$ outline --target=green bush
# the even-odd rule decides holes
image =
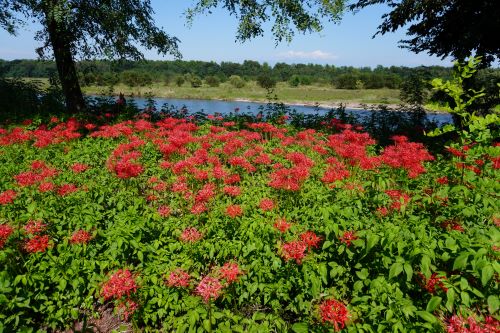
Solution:
[[[233,87],[238,88],[243,88],[246,84],[246,83],[240,76],[236,75],[233,75],[229,77],[229,82]]]

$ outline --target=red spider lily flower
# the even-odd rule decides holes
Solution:
[[[164,206],[160,206],[157,211],[161,217],[166,217],[170,215],[171,211],[170,207],[163,205]]]
[[[445,185],[449,183],[448,177],[446,176],[442,176],[444,177],[440,177],[436,179],[436,182],[440,184]]]
[[[61,196],[65,196],[75,192],[78,191],[78,187],[74,184],[62,184],[57,190],[57,194]]]
[[[321,238],[317,236],[314,232],[310,231],[308,231],[300,235],[301,240],[310,248],[317,248],[320,242],[321,242]]]
[[[302,259],[305,257],[305,252],[307,248],[307,244],[305,242],[301,241],[291,241],[293,242],[285,243],[283,244],[281,249],[282,251],[282,255],[286,261],[293,259],[295,260],[297,264],[301,264]]]
[[[452,147],[447,147],[446,150],[453,155],[457,157],[462,158],[466,157],[466,155],[462,152]]]
[[[88,232],[84,230],[79,230],[74,232],[70,239],[70,242],[73,244],[85,244],[89,242],[92,238],[92,235]]]
[[[402,207],[407,205],[410,200],[411,199],[409,195],[398,190],[386,190],[385,192],[391,199],[392,200],[391,209],[396,210],[401,210]]]
[[[273,227],[282,233],[285,233],[291,226],[291,224],[287,223],[285,219],[284,218],[280,218],[274,223]]]
[[[382,162],[393,168],[401,168],[407,170],[410,178],[414,178],[425,172],[425,169],[422,162],[434,160],[434,157],[428,153],[428,152],[421,143],[409,142],[407,138],[403,136],[395,136],[391,139],[395,141],[394,145],[386,147],[380,157]]]
[[[436,285],[444,292],[446,293],[448,289],[444,284],[442,281],[447,279],[444,277],[438,276],[438,274],[437,273],[433,273],[429,279],[427,280],[424,275],[420,272],[419,271],[418,276],[420,278],[419,283],[423,288],[429,292],[429,293],[434,294],[436,293]]]
[[[224,189],[224,193],[234,197],[239,196],[241,193],[241,188],[237,186],[225,186]]]
[[[484,323],[478,322],[476,318],[470,316],[466,319],[459,315],[454,315],[447,320],[446,327],[446,332],[449,333],[500,333],[500,321],[490,316],[486,316]]]
[[[357,234],[356,236],[355,231],[345,231],[341,237],[340,236],[339,240],[344,243],[349,247],[354,240],[358,239]]]
[[[80,173],[85,171],[89,169],[89,166],[85,164],[79,163],[75,163],[71,166],[71,170],[75,173]]]
[[[42,183],[38,186],[38,190],[42,193],[48,192],[54,190],[55,186],[53,183],[49,182],[44,182],[46,183]]]
[[[209,276],[205,276],[200,282],[196,288],[195,292],[202,297],[205,302],[208,303],[210,299],[217,299],[220,295],[220,293],[223,287],[219,280],[219,279]]]
[[[125,321],[129,320],[130,316],[140,307],[137,303],[130,299],[126,299],[124,302],[120,302],[117,307],[117,311],[122,317]]]
[[[261,210],[265,211],[269,211],[273,209],[274,209],[275,205],[273,200],[268,198],[265,198],[261,200],[259,206]]]
[[[381,207],[377,208],[377,214],[382,217],[387,216],[389,212],[389,210],[385,207]]]
[[[206,204],[202,202],[198,202],[194,204],[191,209],[191,213],[195,215],[199,215],[209,210]]]
[[[181,269],[177,269],[170,273],[167,283],[169,287],[189,287],[190,281],[190,276],[188,273]]]
[[[126,269],[119,269],[118,271],[111,275],[109,279],[103,284],[102,288],[101,293],[105,300],[113,298],[118,299],[124,296],[130,296],[130,294],[136,291],[138,287],[134,277],[130,271]]]
[[[47,225],[41,221],[40,220],[36,221],[32,221],[31,219],[24,227],[24,229],[27,234],[34,235],[42,232],[46,230]]]
[[[13,203],[14,199],[16,198],[17,194],[14,190],[7,190],[1,193],[0,194],[0,205],[4,205],[8,204]]]
[[[441,227],[448,230],[453,230],[461,232],[464,232],[464,229],[457,221],[449,220],[441,223]]]
[[[38,235],[35,235],[34,237],[26,241],[24,245],[24,249],[28,252],[30,253],[43,252],[49,247],[49,236],[47,235],[42,236]]]
[[[319,312],[323,322],[332,324],[336,332],[344,328],[349,317],[349,313],[347,307],[343,303],[339,301],[334,299],[329,299],[331,300],[326,300],[319,305]]]
[[[0,224],[0,249],[3,248],[7,240],[13,232],[14,229],[10,226],[6,224]]]
[[[243,215],[243,211],[241,207],[238,205],[231,205],[226,208],[226,215],[232,218],[235,218],[239,216]]]
[[[237,281],[240,275],[244,274],[243,273],[240,269],[237,263],[233,263],[229,262],[223,265],[220,269],[220,273],[221,277],[227,281],[229,283],[231,283]]]
[[[203,237],[203,235],[194,227],[187,227],[182,233],[180,237],[181,241],[186,242],[190,242],[192,243],[197,241]]]

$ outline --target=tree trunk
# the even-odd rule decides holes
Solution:
[[[71,39],[69,38],[67,30],[62,23],[58,23],[54,17],[52,9],[56,6],[58,0],[51,1],[53,7],[46,10],[45,12],[47,23],[47,28],[50,42],[52,46],[58,73],[62,88],[65,98],[67,110],[71,113],[77,113],[85,110],[85,103],[81,89],[78,80],[75,63],[71,51]]]

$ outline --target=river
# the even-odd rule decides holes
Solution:
[[[202,100],[196,99],[185,99],[163,98],[155,97],[151,99],[154,101],[156,109],[160,110],[163,107],[172,107],[176,109],[186,108],[190,113],[201,112],[208,114],[213,114],[217,113],[224,115],[237,112],[244,113],[257,114],[261,107],[266,107],[265,103],[241,101]],[[323,114],[329,111],[329,108],[324,108],[311,106],[295,105],[289,105],[290,109],[305,114]],[[446,113],[437,113],[427,112],[428,120],[435,121],[440,125],[448,123],[452,123],[452,118],[450,114]],[[358,117],[365,117],[370,116],[371,112],[377,112],[375,111],[359,109],[346,109],[346,112]],[[139,108],[145,108],[148,104],[148,99],[137,97],[135,98],[127,97],[127,103],[134,101]]]

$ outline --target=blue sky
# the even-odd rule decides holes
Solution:
[[[235,37],[237,26],[237,19],[229,16],[224,10],[215,10],[212,14],[197,16],[189,28],[183,13],[194,2],[175,0],[152,0],[157,25],[162,27],[171,35],[181,39],[180,50],[185,60],[226,61],[241,62],[246,59],[273,64],[277,62],[331,64],[337,66],[353,66],[357,67],[382,65],[387,66],[451,65],[451,59],[442,60],[424,53],[416,54],[398,47],[398,41],[406,36],[404,30],[382,36],[372,37],[381,21],[381,15],[388,10],[385,6],[372,6],[355,14],[346,12],[340,24],[325,22],[323,32],[308,34],[296,34],[291,44],[284,42],[276,46],[270,30],[270,26],[266,26],[264,37],[260,37],[244,43],[236,42]],[[30,24],[18,30],[18,36],[12,36],[0,29],[0,59],[33,59],[37,57],[34,49],[40,45],[34,39],[34,35],[38,28],[37,24]],[[150,59],[173,59],[169,56],[163,57],[150,50],[144,50],[145,58]]]

